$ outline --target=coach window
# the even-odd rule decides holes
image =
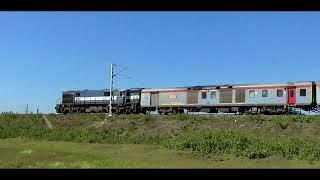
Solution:
[[[216,92],[211,92],[211,99],[215,99],[216,97]]]
[[[250,98],[254,98],[255,96],[255,92],[256,91],[253,90],[249,91],[249,96]]]
[[[207,92],[202,92],[202,99],[206,99],[207,97]]]
[[[277,92],[277,97],[282,97],[283,95],[283,90],[282,89],[278,89]]]
[[[306,96],[306,89],[300,89],[300,96]]]
[[[110,96],[110,92],[104,92],[104,96]]]
[[[80,95],[80,93],[76,93],[76,97],[79,97]]]
[[[262,97],[268,97],[268,90],[262,90]]]

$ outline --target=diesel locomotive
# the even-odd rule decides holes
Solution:
[[[109,107],[110,97],[112,97],[112,112],[116,114],[125,114],[148,113],[155,111],[162,114],[175,113],[201,112],[214,113],[237,113],[241,114],[246,113],[259,114],[257,113],[268,114],[282,114],[295,113],[299,110],[319,112],[320,98],[320,82],[310,81],[305,81],[301,82],[271,83],[259,84],[233,84],[219,85],[197,86],[166,88],[144,88],[114,89],[111,95],[109,89],[99,90],[85,90],[63,91],[61,102],[57,104],[55,108],[57,113],[109,113]]]

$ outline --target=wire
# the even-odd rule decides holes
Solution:
[[[116,74],[115,75],[115,76],[120,74],[122,72],[128,69],[124,67],[122,67],[122,69]],[[121,66],[120,65],[120,67],[121,67]]]
[[[119,74],[118,76],[122,77],[121,76],[125,78],[117,78],[120,79],[132,79],[132,77],[131,76],[123,75]]]
[[[129,76],[121,73],[123,72],[127,70],[128,70],[128,68],[118,64],[114,64],[115,67],[120,67],[118,68],[119,70],[119,71],[118,73],[115,69],[116,73],[114,75],[115,78],[113,79],[120,79],[118,80],[125,79],[129,79],[134,81],[138,83],[139,84],[143,84],[143,82],[138,79],[131,76]],[[119,85],[117,81],[114,81],[113,83],[113,87],[116,89],[117,86]],[[110,78],[109,74],[107,77]]]

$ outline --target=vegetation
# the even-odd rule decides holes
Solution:
[[[174,140],[168,147],[173,147],[179,150],[186,150],[202,155],[208,155],[212,154],[214,155],[227,154],[231,154],[236,156],[241,156],[251,158],[265,158],[274,155],[282,156],[283,158],[290,159],[320,160],[320,143],[313,141],[302,141],[290,138],[262,138],[236,132],[220,131],[207,131],[209,132],[204,132],[194,135],[188,135],[181,139]]]
[[[223,156],[239,157],[248,159],[265,158],[276,156],[286,159],[307,160],[311,161],[320,160],[320,138],[319,134],[320,130],[320,116],[305,116],[301,115],[281,116],[265,116],[261,115],[253,116],[223,116],[217,115],[213,116],[203,115],[169,115],[165,116],[143,115],[117,115],[107,118],[105,114],[85,114],[57,115],[53,114],[47,115],[47,119],[53,124],[54,129],[49,129],[46,124],[41,115],[26,115],[4,114],[0,116],[0,138],[3,139],[20,137],[36,140],[61,141],[81,143],[122,144],[144,144],[155,145],[168,148],[179,151],[191,153],[196,156],[208,157]]]
[[[222,156],[211,158],[192,157],[187,153],[183,153],[179,151],[167,149],[152,145],[136,145],[128,144],[124,145],[116,144],[108,144],[82,143],[47,141],[34,141],[27,139],[14,138],[16,139],[10,139],[0,140],[0,168],[213,168],[211,167],[220,168],[282,168],[295,168],[299,167],[308,168],[320,168],[320,161],[288,160],[275,156],[262,159],[247,159],[239,157],[226,156]]]

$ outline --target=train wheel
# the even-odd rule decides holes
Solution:
[[[65,113],[65,115],[69,113],[69,111],[68,110],[64,110],[63,113],[64,115]]]
[[[172,112],[172,114],[177,114],[179,112],[175,109],[173,109]]]

